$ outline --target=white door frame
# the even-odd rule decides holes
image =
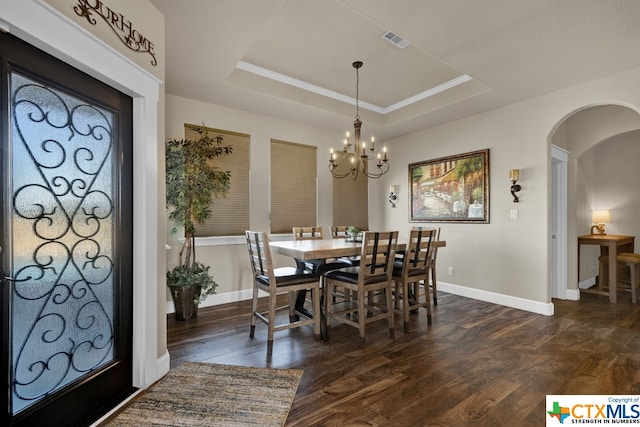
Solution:
[[[160,229],[164,230],[164,212],[159,203],[158,186],[159,177],[158,108],[161,81],[97,38],[90,35],[77,24],[68,19],[40,0],[0,0],[0,30],[6,30],[42,50],[117,89],[133,98],[134,191],[134,243],[133,348],[133,386],[145,389],[170,370],[168,352],[158,355],[159,298],[164,302],[164,290],[159,294],[160,271],[164,271],[164,241],[160,242],[158,238]]]
[[[567,299],[568,269],[568,248],[567,243],[568,227],[567,223],[568,215],[568,185],[567,181],[568,159],[568,151],[551,144],[551,234],[550,238],[551,252],[551,297],[559,299]]]

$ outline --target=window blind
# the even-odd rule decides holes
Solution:
[[[224,145],[230,145],[234,148],[232,154],[228,156],[221,156],[212,160],[212,164],[220,169],[231,173],[230,189],[226,197],[214,200],[211,206],[212,214],[211,218],[203,225],[196,225],[196,237],[223,236],[244,235],[245,230],[249,229],[249,154],[250,136],[246,134],[193,125],[185,123],[185,138],[197,140],[200,136],[196,130],[198,128],[206,130],[211,137],[222,136]]]
[[[356,226],[361,229],[368,230],[368,179],[364,174],[360,173],[355,181],[349,176],[341,179],[333,178],[333,226]]]
[[[316,195],[317,187],[317,147],[272,139],[271,144],[271,233],[291,233],[294,226],[316,226],[317,199]]]

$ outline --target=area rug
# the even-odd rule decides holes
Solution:
[[[186,362],[172,370],[168,374],[129,404],[114,418],[104,425],[111,426],[283,426],[286,420],[298,387],[303,371],[290,369],[272,369],[191,362]]]

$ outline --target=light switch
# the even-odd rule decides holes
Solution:
[[[516,209],[511,209],[510,212],[510,219],[518,219],[518,210]]]

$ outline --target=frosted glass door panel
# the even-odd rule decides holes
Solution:
[[[114,173],[113,142],[114,113],[14,72],[10,79],[11,153],[10,175],[12,199],[10,249],[10,274],[12,290],[11,313],[11,391],[12,413],[17,413],[71,383],[79,381],[114,358],[114,248]]]

